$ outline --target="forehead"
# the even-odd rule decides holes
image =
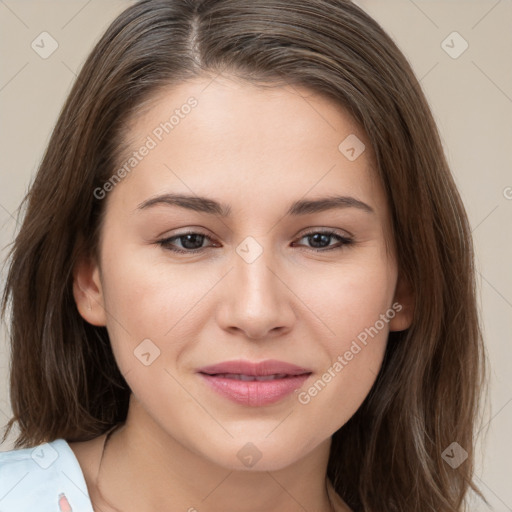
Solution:
[[[341,105],[306,88],[293,85],[265,88],[226,77],[213,79],[197,79],[159,91],[127,125],[124,138],[129,149],[117,165],[124,166],[131,159],[135,164],[112,195],[123,195],[123,203],[133,205],[153,195],[170,191],[204,196],[213,195],[225,202],[247,208],[261,209],[275,203],[287,204],[303,196],[325,195],[331,193],[364,196],[379,208],[383,206],[383,198],[373,166],[373,152],[365,133]]]
[[[178,141],[181,134],[187,137],[193,129],[196,139],[205,134],[200,129],[208,128],[208,142],[216,146],[228,136],[230,143],[237,143],[245,149],[254,151],[275,140],[278,134],[279,143],[295,149],[297,144],[302,141],[317,145],[323,140],[326,148],[337,150],[339,136],[354,134],[362,141],[367,142],[365,133],[342,105],[305,87],[296,85],[255,84],[229,77],[222,76],[212,79],[196,79],[183,82],[176,86],[162,89],[151,96],[131,119],[125,132],[126,138],[133,142],[152,134],[160,142],[172,144],[171,138]],[[204,138],[199,142],[206,143]]]

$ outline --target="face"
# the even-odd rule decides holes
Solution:
[[[74,293],[80,313],[90,323],[107,327],[116,361],[138,403],[162,432],[193,452],[227,468],[244,468],[244,455],[262,454],[257,470],[274,470],[289,465],[326,441],[357,411],[375,380],[383,359],[389,331],[406,329],[410,322],[389,234],[390,221],[384,193],[372,164],[371,145],[363,132],[342,107],[303,88],[286,86],[265,90],[223,77],[212,82],[197,80],[159,94],[150,108],[129,125],[127,136],[132,151],[118,167],[126,169],[95,195],[105,195],[106,213],[102,228],[99,261],[77,267]],[[273,359],[299,368],[265,365],[259,368],[230,366],[201,373],[208,366],[241,360],[254,363]],[[274,375],[270,380],[239,377],[259,370]]]

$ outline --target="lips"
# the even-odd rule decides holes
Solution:
[[[257,363],[241,360],[229,361],[201,368],[198,371],[205,374],[212,375],[224,374],[250,376],[256,377],[275,376],[291,376],[302,375],[306,373],[312,373],[309,369],[285,362],[276,360],[265,360]]]
[[[275,374],[263,376],[257,376],[241,374],[220,373],[213,375],[220,378],[226,378],[235,380],[248,381],[248,382],[253,381],[266,381],[280,379],[289,377],[289,375],[283,373],[281,374]]]
[[[312,373],[309,369],[277,360],[268,360],[257,363],[242,360],[221,363],[201,368],[198,372],[211,388],[221,395],[239,404],[251,406],[261,406],[273,404],[283,399],[302,386]]]

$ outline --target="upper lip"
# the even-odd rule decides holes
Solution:
[[[312,373],[309,369],[289,363],[277,360],[266,360],[258,362],[253,362],[245,360],[236,360],[234,361],[228,361],[200,368],[198,372],[212,375],[217,374],[232,374],[254,376],[264,376],[280,374],[297,375]]]

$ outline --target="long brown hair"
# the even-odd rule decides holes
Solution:
[[[118,167],[127,123],[160,89],[197,77],[212,76],[224,72],[255,84],[299,85],[332,99],[346,108],[369,136],[375,155],[375,169],[385,189],[391,213],[399,270],[414,292],[415,311],[411,328],[390,334],[382,368],[368,396],[354,416],[333,435],[327,473],[336,490],[354,511],[382,512],[461,511],[469,487],[482,496],[473,481],[475,432],[480,409],[480,390],[486,383],[485,355],[477,311],[472,240],[467,216],[448,166],[430,108],[406,58],[374,19],[347,0],[143,0],[127,8],[110,26],[87,59],[65,103],[36,176],[22,205],[27,205],[23,223],[13,245],[1,312],[4,317],[10,305],[11,374],[10,393],[13,417],[7,425],[3,442],[16,421],[20,429],[15,448],[28,447],[60,438],[70,441],[90,440],[126,419],[130,390],[114,360],[106,329],[87,324],[77,311],[72,292],[73,268],[81,254],[96,254],[105,201],[98,200],[92,192],[107,181]],[[442,454],[455,442],[469,454],[466,460],[454,469]]]

